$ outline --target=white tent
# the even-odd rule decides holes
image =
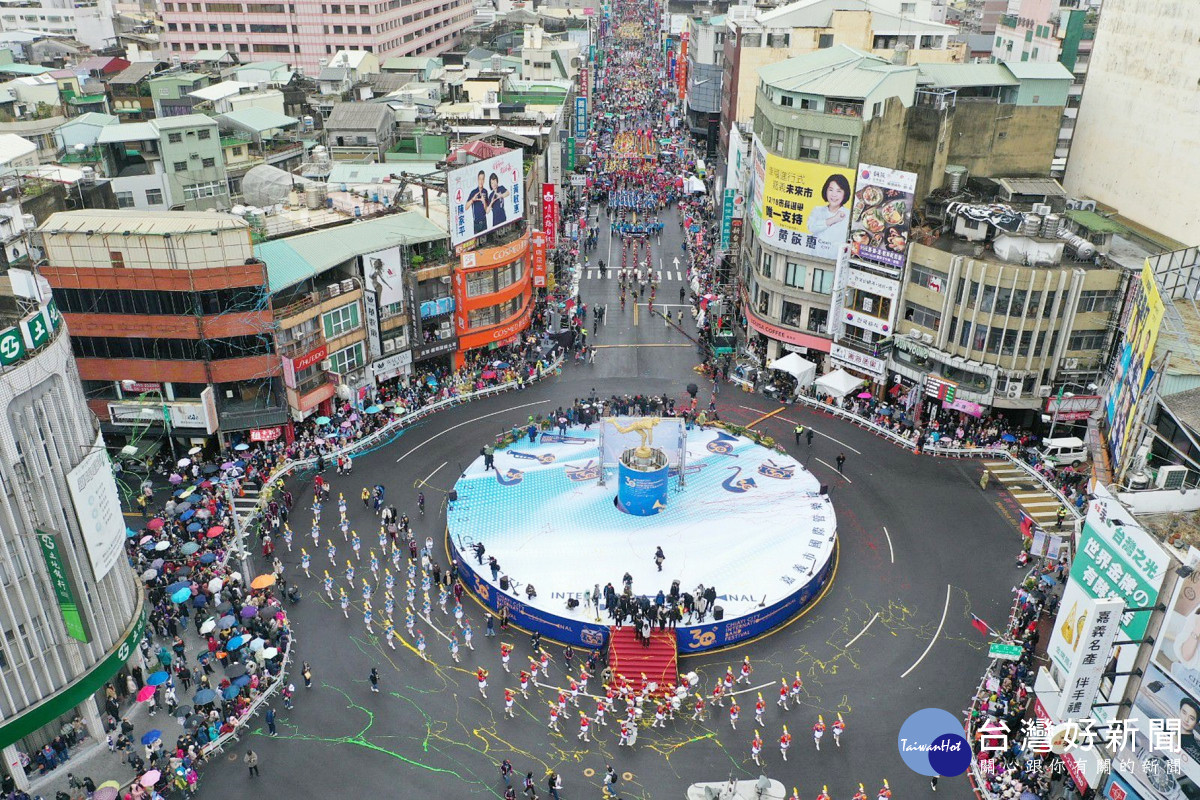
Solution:
[[[794,352],[770,363],[769,368],[785,372],[791,375],[796,379],[799,386],[808,386],[812,384],[816,374],[816,365],[804,359]]]
[[[867,382],[863,379],[855,377],[843,369],[838,369],[832,372],[822,376],[815,381],[815,387],[819,393],[830,395],[839,399],[849,394],[857,388]]]

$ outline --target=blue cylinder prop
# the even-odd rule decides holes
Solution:
[[[629,466],[623,460],[618,463],[618,502],[621,509],[627,513],[638,516],[650,516],[658,513],[665,508],[667,499],[669,466],[664,463],[659,467],[648,469],[640,469]]]

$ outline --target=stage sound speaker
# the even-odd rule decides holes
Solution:
[[[457,491],[452,489],[448,494],[448,498],[449,502],[456,502],[458,498]]]
[[[714,606],[713,611],[714,620],[719,621],[723,620],[724,615],[724,611],[723,607],[718,605],[719,606]]]
[[[828,495],[829,491],[829,486],[826,484],[821,484],[819,492],[822,495]]]

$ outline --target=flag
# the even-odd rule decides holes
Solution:
[[[971,625],[982,634],[986,636],[989,634],[990,630],[989,626],[980,618],[972,613],[971,618]]]
[[[1033,535],[1034,520],[1031,516],[1023,511],[1019,511],[1021,519],[1020,528],[1023,536],[1028,537]]]

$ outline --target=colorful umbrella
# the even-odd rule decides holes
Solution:
[[[376,414],[381,412],[384,410],[382,406],[378,405],[371,405],[366,408],[364,412],[371,414]]]
[[[141,743],[144,745],[148,745],[161,739],[161,730],[154,729],[147,732],[141,738]]]
[[[328,424],[331,420],[328,416],[320,416],[315,419],[316,424],[320,425],[324,425]]]
[[[172,602],[178,603],[183,603],[192,597],[192,591],[189,586],[178,590],[171,595]]]
[[[181,520],[185,521],[189,520],[194,517],[196,512],[192,509],[188,508],[180,516]]]
[[[206,534],[208,538],[215,538],[223,534],[225,530],[224,526],[219,525],[215,525],[210,527]]]
[[[243,619],[250,619],[254,617],[258,614],[258,607],[251,605],[247,605],[242,608],[240,615]]]
[[[227,700],[235,698],[240,693],[240,688],[231,684],[222,691],[222,697]]]
[[[225,648],[228,651],[233,651],[239,649],[248,641],[248,637],[238,635],[233,637],[226,643]]]
[[[235,451],[240,451],[238,452],[245,451],[250,449],[249,445],[245,443],[240,443],[234,447]]]
[[[173,485],[177,485],[183,482],[183,477],[180,475],[172,472],[167,481]]]
[[[202,525],[197,522],[192,522],[188,524],[186,530],[190,533],[194,533],[202,529]]]
[[[279,651],[276,647],[270,647],[262,650],[262,655],[264,659],[273,659],[278,655]]]
[[[199,559],[200,563],[205,565],[213,563],[217,558],[216,554],[212,553],[205,553]]]
[[[150,686],[157,686],[166,683],[169,679],[169,674],[166,672],[161,670],[153,673],[147,677],[146,683]]]
[[[276,576],[271,573],[267,573],[255,577],[251,583],[251,588],[256,590],[268,588],[276,583]]]
[[[152,581],[157,578],[158,574],[156,570],[152,569],[148,569],[142,573],[141,578],[144,582],[148,582]]]
[[[154,549],[159,552],[163,552],[171,548],[171,542],[166,540],[161,540],[156,543]]]
[[[223,630],[231,628],[236,624],[236,619],[231,615],[224,615],[218,622],[218,627]]]
[[[104,787],[98,787],[96,791],[92,795],[93,800],[118,800],[119,794],[119,787],[106,786]]]
[[[152,519],[146,524],[146,528],[150,530],[157,530],[162,529],[165,523],[163,519],[157,517]]]
[[[216,697],[216,693],[211,689],[203,689],[196,693],[193,698],[193,701],[196,706],[201,706],[212,702]]]
[[[213,578],[208,582],[207,587],[209,591],[214,593],[220,590],[223,586],[223,582],[221,578]]]
[[[180,548],[180,552],[184,555],[191,555],[198,551],[201,547],[195,542],[187,542]],[[193,524],[198,531],[200,526],[194,522]],[[192,526],[189,526],[190,531]]]
[[[144,686],[137,693],[136,698],[138,702],[146,702],[155,695],[155,686]]]
[[[157,783],[161,776],[161,772],[156,769],[151,769],[140,777],[139,782],[143,787],[149,788],[153,786]]]

